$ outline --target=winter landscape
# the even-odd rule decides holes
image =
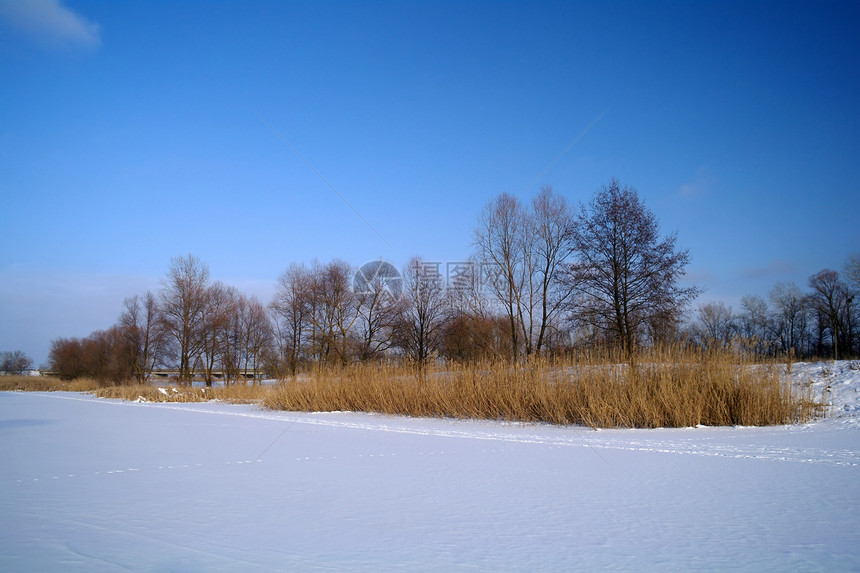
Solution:
[[[727,2],[630,1],[344,1],[94,2],[90,0],[0,0],[0,560],[0,572],[199,571],[860,571],[860,137],[860,1]]]
[[[860,565],[860,369],[855,361],[797,363],[791,371],[796,384],[812,384],[816,396],[830,404],[825,419],[790,426],[615,430],[477,421],[406,418],[354,413],[291,413],[223,403],[149,403],[100,399],[72,392],[0,392],[0,478],[3,494],[0,506],[0,569],[7,571],[243,571],[638,570],[857,570]]]

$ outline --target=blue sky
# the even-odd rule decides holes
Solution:
[[[860,251],[860,92],[860,3],[748,2],[139,2],[0,0],[0,199],[0,350],[22,349],[41,363],[53,338],[85,335],[114,323],[125,297],[157,289],[172,257],[192,253],[208,263],[214,278],[268,301],[278,275],[292,262],[342,258],[357,265],[380,256],[402,266],[412,255],[449,263],[468,256],[476,219],[484,204],[503,190],[531,198],[542,184],[550,184],[573,204],[586,201],[613,176],[637,189],[666,232],[678,231],[678,245],[691,251],[688,280],[706,289],[702,300],[722,300],[736,307],[744,294],[764,294],[779,280],[805,286],[808,275],[827,267],[840,269],[849,255]],[[266,125],[268,121],[380,235],[375,232]]]

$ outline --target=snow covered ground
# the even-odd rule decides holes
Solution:
[[[860,560],[860,372],[843,362],[795,365],[797,383],[809,383],[833,405],[827,420],[787,427],[618,430],[404,418],[350,413],[301,414],[264,411],[250,405],[129,403],[70,393],[0,393],[0,571],[413,571],[730,570],[859,570]]]

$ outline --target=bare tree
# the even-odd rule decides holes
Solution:
[[[402,283],[402,277],[391,264],[380,260],[364,265],[355,276],[353,288],[358,319],[356,327],[356,336],[359,341],[358,359],[363,361],[370,360],[379,356],[392,345],[395,323],[402,306],[400,298]]]
[[[8,374],[21,374],[32,367],[32,359],[27,356],[23,351],[17,350],[16,351],[4,352],[0,353],[0,372]]]
[[[588,208],[583,205],[574,230],[575,246],[580,259],[575,266],[575,274],[578,280],[578,314],[582,320],[607,333],[628,353],[636,347],[650,318],[657,316],[680,318],[681,312],[699,292],[696,287],[680,287],[678,283],[689,260],[689,252],[676,250],[676,233],[660,240],[656,217],[640,200],[635,189],[626,186],[622,188],[616,178],[598,191]]]
[[[277,363],[285,362],[286,370],[294,377],[297,373],[300,361],[303,357],[306,341],[313,328],[312,312],[313,280],[312,274],[306,266],[293,263],[278,279],[274,300],[270,305],[273,321],[275,342],[279,350]]]
[[[765,299],[757,295],[746,295],[741,298],[741,310],[736,316],[736,324],[738,333],[747,349],[757,354],[766,354],[772,351],[772,341],[769,308]]]
[[[139,383],[145,382],[150,376],[153,370],[165,356],[167,351],[165,323],[162,318],[156,296],[148,290],[144,297],[136,296],[124,300],[124,310],[120,316],[119,323],[120,328],[134,354],[132,367],[135,377]]]
[[[202,310],[200,336],[200,359],[206,385],[211,387],[214,377],[214,372],[219,365],[233,372],[238,362],[238,358],[229,338],[231,331],[230,327],[234,315],[238,293],[235,288],[225,286],[221,281],[217,281],[205,290],[205,303]]]
[[[194,365],[201,352],[203,321],[207,298],[207,291],[209,280],[209,267],[195,256],[190,254],[184,257],[171,258],[171,265],[161,291],[161,306],[167,331],[176,343],[179,356],[179,381],[185,383],[191,383]]]
[[[844,275],[850,292],[851,301],[848,306],[847,312],[848,326],[848,331],[858,347],[853,351],[860,356],[860,332],[857,331],[860,326],[860,254],[854,254],[846,263],[844,271]]]
[[[834,359],[838,359],[841,344],[843,353],[851,352],[853,344],[851,322],[852,308],[854,299],[852,294],[845,283],[840,280],[838,272],[830,269],[825,269],[809,277],[809,285],[812,290],[811,302],[816,311],[819,318],[819,333],[829,330],[833,348]]]
[[[487,205],[481,215],[475,234],[475,244],[478,256],[486,266],[489,289],[508,317],[514,358],[519,355],[520,347],[525,355],[539,354],[549,339],[552,328],[557,328],[561,312],[572,296],[576,283],[571,280],[564,280],[568,259],[574,254],[573,233],[574,218],[564,198],[554,193],[551,187],[545,185],[527,209],[514,196],[502,194]]]
[[[404,284],[402,305],[394,327],[394,336],[395,344],[405,351],[407,355],[419,364],[424,365],[428,358],[439,349],[442,342],[444,320],[448,307],[441,271],[438,263],[428,263],[415,256],[404,270]]]
[[[220,333],[220,350],[217,356],[220,369],[226,384],[239,381],[242,376],[242,366],[245,362],[246,344],[247,346],[245,321],[247,313],[248,299],[234,288],[228,288],[232,300],[228,308],[225,308],[224,323]]]
[[[84,339],[57,339],[52,342],[49,358],[51,369],[64,379],[87,377],[95,379],[102,384],[118,384],[133,379],[134,350],[129,344],[120,326],[115,326],[107,330],[94,332]]]
[[[520,330],[523,300],[522,294],[525,284],[525,258],[524,253],[527,249],[523,242],[525,236],[529,238],[525,228],[527,223],[523,209],[517,198],[507,193],[503,193],[486,205],[480,216],[475,233],[474,245],[486,273],[487,286],[503,309],[508,321],[512,346],[513,359],[518,359],[521,339]]]
[[[706,347],[715,345],[725,346],[729,343],[736,330],[735,320],[731,308],[720,302],[712,302],[698,306],[696,330],[701,344]]]
[[[52,371],[56,373],[61,379],[67,380],[76,378],[85,374],[85,370],[82,361],[81,341],[76,338],[59,338],[52,341],[49,353],[48,362]]]
[[[768,296],[773,306],[770,323],[775,337],[783,353],[799,356],[805,355],[804,344],[808,338],[809,318],[809,308],[808,299],[793,282],[789,283],[779,283],[769,292]]]
[[[550,186],[544,186],[532,202],[532,231],[534,235],[534,263],[529,274],[531,284],[536,286],[538,303],[540,307],[537,339],[534,345],[536,354],[540,352],[552,334],[551,330],[558,328],[560,314],[572,298],[577,286],[575,279],[568,271],[569,267],[568,261],[574,254],[574,218],[564,198],[555,194]],[[535,288],[528,289],[533,293]]]
[[[330,362],[335,356],[342,364],[348,363],[351,357],[350,349],[358,316],[356,301],[351,288],[351,281],[354,273],[352,267],[343,260],[335,260],[325,265],[314,265],[312,272],[311,318],[313,326],[313,341],[318,359],[322,363]]]
[[[237,320],[240,331],[238,335],[241,342],[239,355],[243,374],[247,376],[249,371],[256,375],[261,366],[263,357],[272,343],[273,335],[272,326],[263,304],[255,297],[246,298],[244,295],[240,295],[237,307]]]
[[[133,380],[135,376],[134,367],[136,359],[136,349],[129,344],[121,327],[115,325],[109,329],[92,333],[85,341],[85,355],[89,362],[90,375],[104,384],[120,384]]]

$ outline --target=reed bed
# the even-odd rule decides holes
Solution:
[[[108,384],[87,378],[65,380],[51,376],[0,376],[0,391],[63,391],[91,393],[98,397],[120,399],[132,401],[136,400],[156,402],[201,402],[215,399],[230,402],[243,403],[260,402],[266,388],[258,385],[240,383],[226,386],[206,387],[197,387],[179,386],[161,381],[153,381],[148,384]]]
[[[363,411],[412,416],[538,422],[564,425],[577,424],[603,428],[636,428],[788,424],[808,421],[823,411],[812,399],[808,391],[792,384],[785,373],[785,364],[774,361],[757,362],[733,352],[706,352],[673,349],[648,351],[621,365],[599,356],[583,355],[563,360],[533,360],[523,365],[504,362],[435,366],[361,364],[345,368],[317,370],[304,380],[285,381],[264,395],[261,402],[267,408],[298,411]]]
[[[436,417],[586,425],[596,428],[639,428],[707,426],[757,426],[802,423],[824,414],[824,405],[813,401],[810,387],[792,383],[784,362],[771,359],[753,359],[749,354],[730,350],[706,351],[675,348],[647,350],[621,362],[614,356],[591,352],[553,359],[532,359],[523,363],[488,361],[471,364],[437,363],[420,367],[415,364],[360,363],[348,366],[320,368],[274,385],[236,384],[203,388],[162,384],[101,386],[91,379],[64,381],[57,378],[17,376],[0,377],[0,390],[57,390],[91,392],[99,397],[154,402],[197,402],[215,400],[238,403],[259,403],[265,408],[294,411],[360,411],[419,417]]]
[[[61,391],[84,392],[92,391],[100,386],[95,380],[84,378],[69,380],[63,380],[57,377],[49,376],[36,376],[12,375],[10,376],[0,376],[0,391]]]
[[[235,403],[250,403],[259,402],[263,399],[266,389],[258,385],[248,385],[241,383],[224,386],[201,387],[175,386],[162,384],[154,385],[124,385],[99,388],[92,392],[98,397],[151,402],[201,402],[213,400]]]

